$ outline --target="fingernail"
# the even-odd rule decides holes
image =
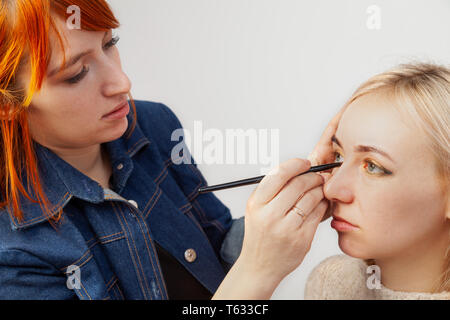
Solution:
[[[310,162],[311,165],[315,164],[314,165],[318,164],[317,163],[317,159],[316,152],[315,153],[314,151],[310,153],[307,158]]]
[[[331,174],[329,173],[322,173],[322,177],[323,176],[325,181],[324,182],[324,183],[328,182],[331,177]]]
[[[310,166],[311,166],[311,161],[308,159],[306,159],[307,164]]]
[[[265,175],[275,175],[277,174],[279,170],[279,166],[273,168]]]
[[[322,183],[324,184],[326,181],[325,177],[320,173],[319,174],[322,178]]]

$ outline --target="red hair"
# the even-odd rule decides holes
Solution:
[[[81,29],[88,31],[107,31],[121,26],[105,0],[0,0],[0,116],[1,130],[0,143],[1,147],[0,156],[0,209],[9,206],[13,215],[21,222],[24,213],[20,210],[19,192],[34,203],[39,203],[44,213],[52,220],[58,221],[63,213],[61,208],[56,216],[50,209],[51,205],[43,191],[37,167],[37,162],[28,126],[27,111],[34,93],[41,89],[52,53],[50,45],[49,33],[50,29],[54,30],[64,53],[62,67],[66,63],[64,46],[61,35],[57,29],[52,14],[66,19],[71,15],[66,12],[69,6],[74,5],[80,7],[81,17]],[[30,67],[29,82],[28,89],[22,88],[17,81],[17,75],[27,63]],[[30,181],[35,194],[39,200],[35,200],[30,197],[21,181],[23,169],[27,171],[28,181],[27,189],[30,193]],[[132,107],[134,116],[133,122],[129,131],[129,136],[136,126],[136,112],[135,105],[130,93],[128,93]]]

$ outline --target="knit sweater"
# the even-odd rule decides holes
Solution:
[[[305,289],[305,299],[308,300],[450,300],[450,292],[431,293],[409,292],[395,291],[385,287],[381,283],[379,289],[369,289],[366,283],[370,274],[366,273],[368,266],[365,261],[342,254],[333,256],[327,258],[314,268],[308,277]]]

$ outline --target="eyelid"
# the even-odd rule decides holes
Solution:
[[[335,154],[337,153],[342,156],[342,152],[339,151],[335,148],[332,150],[334,155]]]
[[[83,79],[85,75],[89,70],[89,68],[84,65],[83,66],[82,71],[73,77],[66,80],[66,82],[70,84],[74,84],[77,83]]]
[[[66,82],[70,83],[71,84],[77,83],[82,80],[84,76],[89,70],[90,69],[85,66],[84,65],[82,71],[73,77],[66,80]],[[121,38],[117,35],[113,35],[111,40],[107,42],[104,46],[105,47],[108,49],[116,44],[120,39]],[[75,79],[79,78],[78,81]]]
[[[113,35],[110,41],[107,42],[104,46],[104,47],[109,48],[115,45],[120,39],[121,38],[117,35]]]
[[[391,174],[393,173],[389,170],[385,168],[376,161],[371,159],[367,159],[367,158],[363,160],[365,163],[370,163],[377,167],[379,170],[386,174]],[[343,157],[342,153],[335,149],[334,148],[333,153],[334,155],[338,154],[339,155],[342,157]],[[377,174],[371,173],[368,174],[375,175]]]
[[[382,165],[378,163],[379,162],[371,158],[367,158],[363,161],[367,161],[375,165],[381,169],[387,170]]]
[[[375,166],[385,174],[392,174],[392,172],[376,162],[375,160],[369,159],[365,159],[364,162],[367,163],[373,164]],[[371,175],[375,175],[377,174],[373,174]],[[369,174],[371,174],[370,172]]]

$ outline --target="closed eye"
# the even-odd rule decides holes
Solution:
[[[66,82],[71,84],[75,84],[81,81],[81,80],[89,70],[88,67],[84,66],[81,72],[79,74],[72,78],[66,80]]]
[[[111,47],[116,45],[120,39],[120,37],[118,36],[116,36],[112,38],[109,42],[105,44],[105,49],[109,49]]]
[[[65,80],[65,82],[71,84],[75,84],[81,81],[87,73],[88,73],[89,69],[87,66],[83,66],[83,68],[81,72],[75,76],[69,79]],[[104,49],[107,50],[116,45],[120,39],[120,37],[119,36],[115,36],[108,42],[104,45]]]

